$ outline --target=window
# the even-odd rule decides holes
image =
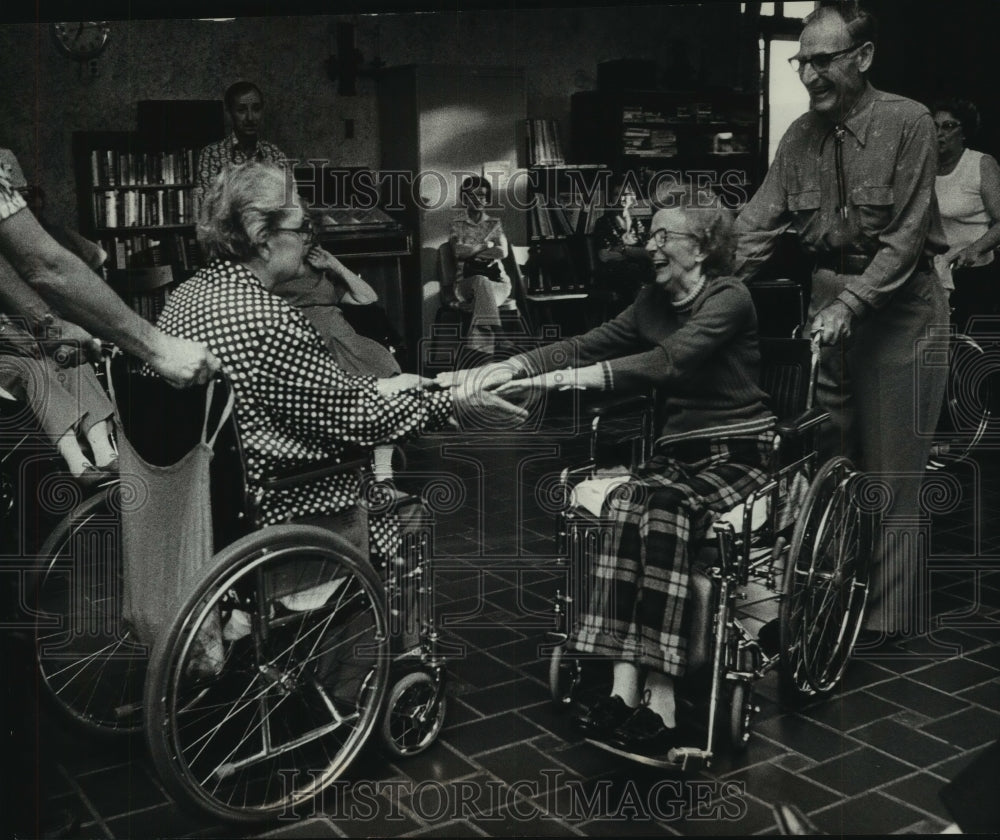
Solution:
[[[773,38],[769,42],[768,63],[766,70],[768,114],[767,158],[768,166],[772,162],[779,141],[791,123],[808,109],[808,95],[804,86],[788,64],[788,59],[798,51],[798,41]]]
[[[811,0],[805,2],[761,2],[761,16],[801,19],[807,16],[816,7],[816,3]],[[741,3],[741,13],[746,13],[746,3]]]

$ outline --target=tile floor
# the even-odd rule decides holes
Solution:
[[[998,509],[1000,453],[990,452],[931,476],[938,490],[930,500],[937,512],[923,519],[933,595],[928,628],[890,649],[853,662],[836,697],[794,714],[780,710],[774,673],[757,684],[759,712],[745,753],[721,755],[710,769],[683,774],[632,764],[582,742],[548,700],[544,632],[551,624],[549,598],[557,582],[550,487],[561,466],[581,455],[583,443],[570,424],[559,423],[516,437],[442,435],[411,445],[407,472],[422,482],[437,481],[434,545],[439,621],[444,641],[451,647],[448,719],[437,744],[411,760],[389,761],[373,747],[362,754],[343,783],[327,793],[318,812],[257,830],[274,837],[741,835],[775,833],[770,803],[779,799],[799,805],[822,831],[834,834],[936,832],[948,822],[936,791],[1000,731],[1000,520],[991,513]],[[100,743],[47,718],[42,725],[40,769],[53,795],[50,806],[69,805],[84,817],[80,837],[237,837],[247,830],[216,825],[176,807],[155,777],[142,741]],[[750,625],[777,609],[767,591],[752,599]]]

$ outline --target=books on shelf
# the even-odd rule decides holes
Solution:
[[[197,216],[197,203],[193,186],[177,189],[156,189],[140,190],[127,188],[96,190],[93,197],[93,211],[94,223],[97,228],[151,227],[194,224]]]
[[[527,138],[528,165],[562,165],[566,162],[560,140],[558,125],[555,120],[541,119],[530,119],[525,121]]]
[[[165,238],[155,233],[144,233],[132,235],[121,235],[102,238],[99,242],[109,256],[105,266],[110,269],[120,269],[147,268],[161,266],[177,266],[187,271],[197,268],[202,262],[194,231],[176,231],[173,236]]]
[[[115,149],[93,149],[90,153],[91,184],[95,187],[178,185],[194,183],[196,151],[192,149],[184,149],[166,152],[150,152],[122,151]]]

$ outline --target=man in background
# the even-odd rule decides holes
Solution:
[[[196,193],[199,203],[213,180],[225,167],[238,165],[253,160],[273,163],[283,166],[287,163],[285,155],[276,145],[258,137],[264,110],[263,97],[260,90],[254,83],[247,81],[237,81],[228,88],[224,95],[224,104],[232,129],[232,134],[228,137],[204,147],[199,153],[197,166]]]

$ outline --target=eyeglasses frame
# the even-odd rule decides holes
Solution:
[[[844,49],[828,53],[818,53],[808,57],[793,56],[787,60],[791,69],[801,77],[807,65],[812,67],[815,73],[821,75],[828,72],[834,61],[856,50],[870,42],[864,41]],[[819,66],[815,63],[818,58],[823,66]]]

